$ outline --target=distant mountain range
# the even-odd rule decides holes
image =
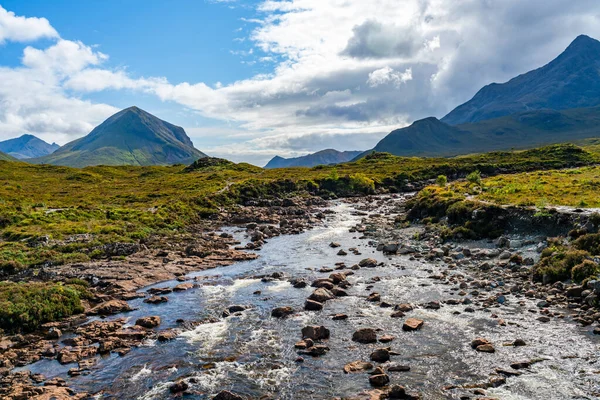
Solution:
[[[271,159],[265,167],[266,169],[292,167],[312,167],[318,165],[336,164],[350,161],[364,152],[360,151],[345,151],[341,152],[333,149],[327,149],[315,153],[293,158],[284,158],[277,156]]]
[[[20,137],[3,141],[0,142],[0,152],[2,152],[18,159],[26,159],[45,156],[52,153],[57,150],[60,146],[54,143],[50,144],[30,134],[25,134]]]
[[[30,160],[31,162],[80,167],[95,165],[150,165],[189,164],[206,155],[195,148],[183,128],[168,123],[137,107],[130,107],[115,114],[94,129],[86,136],[66,144],[50,155]]]
[[[600,136],[600,42],[587,36],[583,35],[576,38],[562,54],[545,66],[517,77],[503,84],[493,84],[485,86],[469,101],[459,106],[440,120],[432,117],[417,121],[407,127],[393,131],[380,141],[373,150],[403,156],[448,156],[497,150],[519,149]]]

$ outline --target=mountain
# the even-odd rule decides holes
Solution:
[[[137,107],[130,107],[115,114],[94,129],[86,136],[66,144],[50,155],[32,160],[32,162],[79,167],[94,165],[165,165],[181,163],[188,164],[206,155],[195,148],[183,128],[168,123]]]
[[[596,137],[600,137],[600,106],[558,111],[552,110],[529,111],[473,123],[452,126],[432,117],[416,121],[410,126],[393,131],[380,141],[372,151],[387,152],[401,156],[450,156],[499,150],[522,149],[557,143],[561,143]],[[367,152],[360,155],[364,156]]]
[[[0,152],[0,161],[17,161],[17,159],[9,155],[2,152]]]
[[[522,112],[544,109],[561,110],[576,108],[590,107],[600,105],[600,42],[582,34],[576,38],[563,53],[545,66],[518,76],[503,84],[493,83],[482,88],[472,99],[456,108],[440,120],[446,124],[455,125],[476,122]]]
[[[54,152],[60,147],[56,143],[50,144],[32,135],[25,134],[20,137],[0,142],[0,151],[19,159],[25,159],[45,156]]]
[[[361,151],[346,151],[342,152],[332,149],[327,149],[311,154],[294,158],[284,158],[276,156],[270,160],[264,168],[269,169],[275,168],[296,167],[312,167],[318,165],[336,164],[350,161],[363,152]]]

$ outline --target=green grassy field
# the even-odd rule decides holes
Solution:
[[[103,256],[97,249],[101,244],[113,242],[135,242],[154,234],[167,236],[184,230],[191,225],[204,223],[207,218],[222,209],[260,198],[279,198],[296,195],[318,195],[326,198],[371,193],[376,189],[400,191],[412,182],[434,179],[441,174],[454,178],[479,170],[489,175],[588,165],[598,162],[598,156],[571,145],[564,145],[519,152],[500,152],[454,158],[405,158],[379,153],[354,162],[335,166],[266,170],[246,164],[220,163],[191,169],[181,165],[165,167],[102,166],[79,169],[64,167],[0,161],[0,267],[7,272],[30,266],[84,261]],[[90,234],[90,239],[82,242],[64,240],[79,234]]]

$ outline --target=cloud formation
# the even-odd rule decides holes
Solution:
[[[431,114],[440,117],[469,98],[486,83],[503,81],[549,62],[581,32],[600,39],[600,3],[596,0],[529,0],[486,1],[482,0],[300,0],[278,1],[267,0],[258,5],[259,18],[252,20],[257,25],[243,43],[253,46],[245,50],[245,62],[269,60],[273,68],[271,72],[228,84],[208,85],[202,81],[175,83],[176,77],[136,77],[121,69],[110,68],[107,56],[80,42],[62,40],[45,19],[17,17],[0,8],[0,40],[26,40],[25,28],[13,28],[10,34],[5,34],[6,18],[38,25],[36,37],[55,37],[57,42],[46,49],[26,48],[19,68],[0,68],[0,82],[8,82],[0,84],[0,101],[10,106],[0,111],[0,128],[9,133],[25,129],[32,133],[60,134],[64,138],[86,134],[94,124],[113,111],[113,107],[84,100],[87,94],[107,90],[125,90],[152,95],[221,122],[227,129],[230,140],[208,149],[196,139],[196,145],[204,151],[217,155],[263,163],[272,155],[293,156],[327,147],[349,150],[371,148],[385,133]]]
[[[16,16],[15,13],[6,10],[0,5],[0,45],[6,41],[27,42],[42,38],[56,38],[59,36],[55,29],[52,27],[47,19],[43,18]]]

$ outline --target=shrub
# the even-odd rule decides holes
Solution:
[[[373,180],[369,178],[363,173],[357,173],[350,176],[350,184],[352,188],[356,191],[363,193],[370,194],[375,192],[375,185]]]
[[[580,264],[576,265],[571,272],[571,277],[574,282],[581,282],[586,279],[590,277],[595,276],[599,271],[598,264],[590,260],[585,260]]]
[[[467,175],[467,177],[466,178],[469,183],[474,184],[480,185],[481,183],[481,172],[478,170],[476,170]]]
[[[589,255],[586,251],[580,250],[568,250],[560,249],[541,259],[532,271],[532,278],[537,281],[542,281],[546,283],[552,283],[569,279],[571,278],[573,268],[578,265],[583,263]]]
[[[586,234],[588,235],[583,235],[577,238],[573,243],[574,247],[580,250],[584,250],[594,255],[600,255],[600,234]]]
[[[444,175],[439,175],[436,180],[436,184],[441,187],[445,187],[447,184],[448,180],[446,176]]]

